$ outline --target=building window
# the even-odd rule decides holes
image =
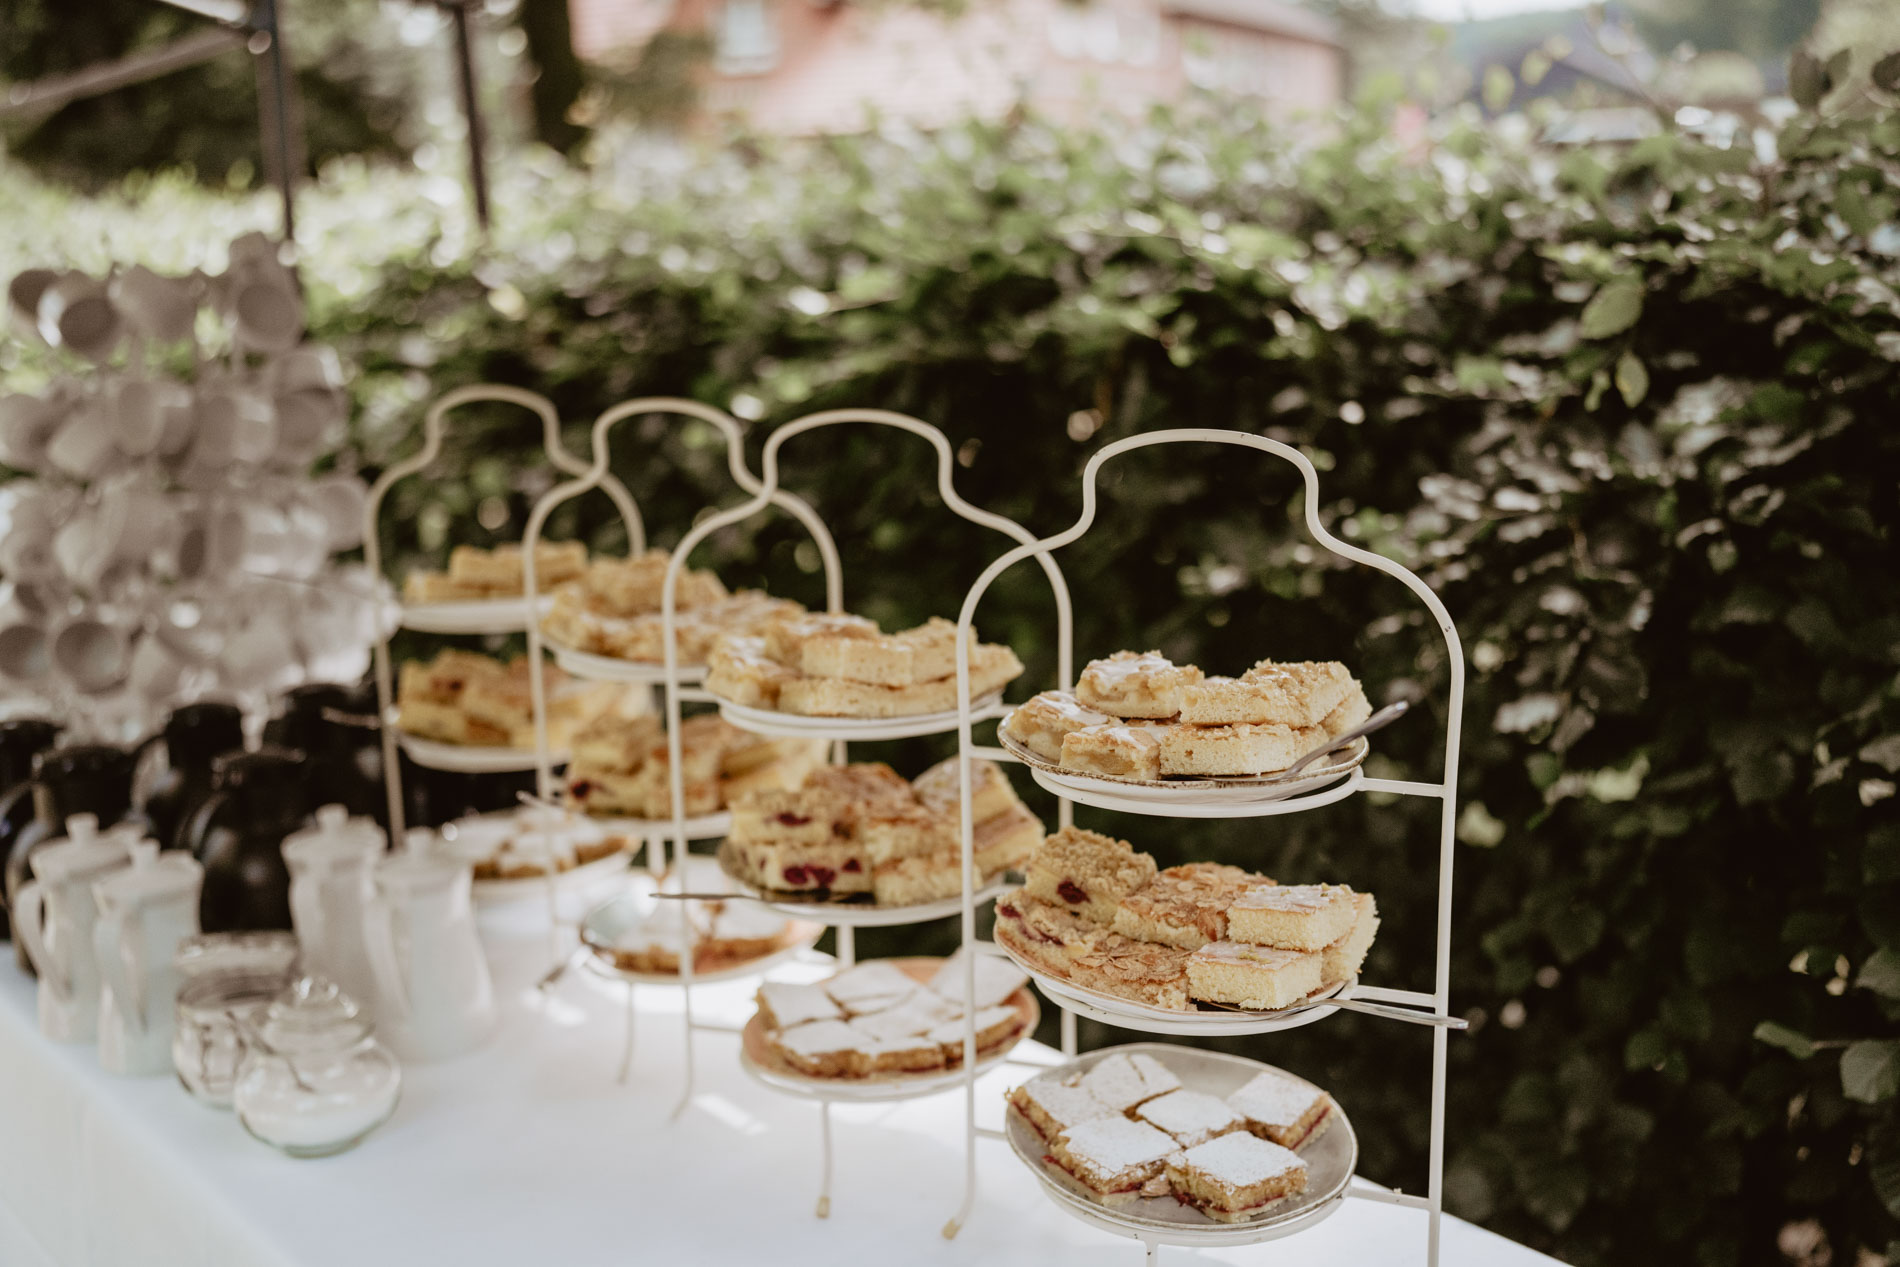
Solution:
[[[754,75],[766,73],[776,65],[778,54],[778,41],[767,0],[724,0],[719,12],[714,61],[716,70],[726,75]]]

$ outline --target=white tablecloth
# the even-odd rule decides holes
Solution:
[[[247,1137],[231,1115],[197,1105],[172,1078],[124,1079],[100,1073],[91,1046],[54,1046],[36,1032],[33,983],[7,962],[0,969],[0,1263],[7,1267],[336,1267],[707,1262],[822,1264],[892,1260],[953,1264],[1139,1264],[1143,1250],[1062,1214],[1001,1140],[978,1140],[981,1196],[971,1221],[952,1243],[938,1235],[961,1195],[960,1093],[890,1106],[835,1108],[836,1170],[830,1219],[816,1218],[818,1107],[758,1085],[739,1066],[735,1034],[698,1032],[698,1096],[679,1120],[669,1120],[684,1070],[677,989],[642,988],[633,1079],[617,1085],[624,998],[619,988],[571,972],[548,998],[531,987],[550,960],[544,913],[532,905],[483,920],[506,1020],[500,1037],[483,1052],[450,1063],[409,1068],[396,1117],[355,1150],[330,1159],[294,1161]],[[1299,1261],[1305,1267],[1424,1264],[1426,1218],[1420,1211],[1353,1199],[1337,1215],[1291,1242],[1201,1253],[1203,1262]],[[1467,1267],[1542,1267],[1555,1261],[1457,1220],[1446,1220],[1443,1262]],[[726,984],[694,992],[700,1019],[739,1022],[750,1014],[750,984]],[[979,1121],[1000,1126],[1003,1091],[1027,1074],[1007,1065],[979,1081]],[[1163,1261],[1183,1261],[1191,1251],[1163,1248]],[[816,975],[818,968],[790,964],[783,973]],[[1054,1057],[1026,1044],[1025,1059]]]

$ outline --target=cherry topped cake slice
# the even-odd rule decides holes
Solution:
[[[1152,856],[1135,851],[1129,843],[1071,826],[1050,836],[1032,852],[1027,865],[1025,890],[1029,896],[1044,902],[1064,906],[1105,927],[1113,923],[1117,906],[1124,897],[1152,879],[1157,870]]]

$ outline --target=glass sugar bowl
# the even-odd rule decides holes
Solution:
[[[178,993],[172,1047],[174,1067],[180,1083],[200,1102],[222,1110],[231,1108],[239,1067],[246,1050],[245,1027],[255,1027],[268,1005],[285,990],[291,979],[283,973],[222,971],[187,980]]]
[[[234,1097],[238,1119],[252,1136],[294,1157],[321,1157],[348,1150],[390,1117],[400,1096],[400,1063],[372,1034],[373,1027],[358,1003],[322,977],[302,976],[245,1025],[245,1050],[238,1068]]]

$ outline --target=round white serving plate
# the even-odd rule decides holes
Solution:
[[[1339,1010],[1330,1000],[1348,996],[1358,977],[1332,984],[1297,1004],[1272,1012],[1217,1009],[1185,1011],[1159,1008],[1080,987],[1030,966],[999,941],[996,946],[1030,977],[1045,994],[1066,1009],[1113,1026],[1146,1032],[1193,1036],[1242,1036],[1296,1028],[1319,1021]]]
[[[581,960],[586,969],[598,976],[631,984],[680,986],[684,982],[679,974],[635,972],[617,966],[596,946],[610,946],[632,917],[654,902],[649,893],[632,892],[617,896],[589,911],[581,922],[579,932],[582,943],[590,952]],[[787,920],[783,932],[784,943],[778,951],[717,969],[692,973],[692,984],[709,984],[761,975],[769,969],[809,950],[824,933],[824,926],[796,920]]]
[[[588,819],[610,834],[621,834],[649,840],[671,840],[674,835],[674,823],[672,819],[650,819],[619,816],[596,816]],[[722,810],[710,814],[686,817],[683,824],[686,840],[722,839],[730,832],[732,817],[730,812]]]
[[[1039,767],[1030,769],[1032,779],[1046,790],[1075,802],[1110,811],[1158,817],[1210,819],[1256,818],[1296,813],[1336,803],[1358,792],[1364,780],[1363,770],[1356,769],[1316,791],[1267,798],[1241,797],[1234,799],[1212,792],[1189,797],[1154,797],[1125,795],[1120,785],[1088,782],[1086,776],[1070,776],[1058,779]]]
[[[467,600],[420,604],[403,604],[400,618],[401,627],[424,633],[465,635],[521,633],[528,628],[530,616],[527,600],[523,597]],[[544,616],[552,604],[553,595],[541,595],[535,605]]]
[[[537,768],[537,753],[532,749],[450,744],[398,731],[398,739],[403,751],[418,765],[444,771],[466,773],[501,773],[531,771]],[[560,766],[567,764],[568,754],[564,752],[551,753],[551,765]]]
[[[764,736],[859,741],[899,739],[951,732],[958,727],[958,711],[954,710],[888,718],[862,718],[809,716],[740,705],[713,695],[723,718],[739,728]],[[972,703],[972,720],[979,721],[995,716],[1001,697],[1001,689],[976,698]]]
[[[1192,1246],[1235,1246],[1278,1239],[1312,1227],[1337,1212],[1346,1197],[1358,1157],[1357,1137],[1343,1110],[1335,1103],[1329,1128],[1298,1151],[1309,1167],[1307,1191],[1277,1203],[1242,1223],[1222,1223],[1169,1196],[1136,1199],[1118,1206],[1103,1205],[1060,1167],[1041,1161],[1048,1148],[1036,1129],[1013,1107],[1006,1114],[1005,1135],[1018,1158],[1035,1173],[1052,1199],[1072,1216],[1108,1232],[1145,1241]],[[1147,1054],[1163,1062],[1189,1089],[1224,1097],[1261,1072],[1286,1073],[1273,1066],[1234,1055],[1167,1044],[1141,1043],[1097,1050],[1039,1076],[1062,1078],[1082,1072],[1112,1054]]]
[[[544,637],[543,641],[558,666],[575,677],[590,680],[637,684],[664,684],[667,677],[663,662],[636,661],[584,651]],[[706,665],[679,665],[678,680],[682,683],[697,683],[703,681],[707,672]]]
[[[729,863],[729,851],[723,845],[718,854],[720,868],[729,882],[761,905],[794,918],[812,920],[834,927],[884,927],[914,924],[956,915],[963,909],[961,896],[925,903],[897,907],[879,906],[872,902],[844,900],[804,900],[774,895],[745,881]],[[973,904],[979,906],[1007,892],[1013,885],[1000,878],[975,892]]]
[[[762,1018],[755,1014],[741,1031],[740,1060],[747,1073],[765,1085],[784,1093],[819,1101],[871,1103],[906,1100],[936,1094],[963,1086],[970,1073],[963,1067],[916,1074],[892,1074],[860,1079],[811,1077],[797,1072],[774,1058],[767,1043]],[[1006,1000],[1023,1018],[1015,1039],[1007,1039],[977,1059],[974,1070],[979,1075],[1001,1063],[1020,1042],[1032,1035],[1040,1019],[1040,1009],[1031,992],[1020,988]],[[889,960],[923,984],[946,961],[938,958],[910,957]]]
[[[554,883],[557,893],[562,895],[583,890],[628,871],[636,855],[629,852],[620,852],[556,873]],[[548,876],[541,874],[503,879],[475,879],[472,886],[473,899],[479,904],[496,904],[545,898],[548,886]]]

